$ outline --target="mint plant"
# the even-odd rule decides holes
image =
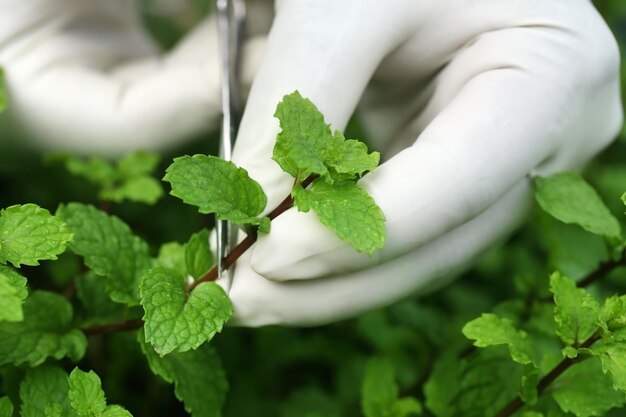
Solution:
[[[324,329],[224,329],[234,310],[226,294],[214,281],[218,275],[209,243],[209,212],[237,224],[246,235],[224,262],[230,266],[253,245],[260,233],[271,233],[271,221],[293,206],[302,211],[313,210],[322,222],[356,250],[370,254],[384,245],[384,215],[357,181],[377,166],[380,156],[361,143],[331,130],[313,104],[296,92],[285,97],[275,111],[281,127],[272,159],[294,179],[291,191],[277,207],[269,207],[261,186],[242,168],[209,155],[180,156],[164,171],[173,195],[188,205],[156,197],[150,188],[131,184],[154,183],[159,158],[142,151],[115,162],[58,155],[49,160],[61,161],[65,169],[95,186],[100,203],[62,202],[54,214],[44,208],[57,204],[8,204],[0,213],[0,417],[190,415],[194,417],[254,415],[288,417],[406,417],[419,415],[441,417],[563,417],[620,416],[626,406],[626,284],[626,246],[616,205],[624,212],[626,175],[610,189],[593,187],[575,172],[534,179],[535,195],[541,213],[509,246],[490,255],[473,272],[454,285],[419,300],[412,299]],[[181,220],[171,214],[187,208],[200,214],[182,237],[154,239],[151,229],[137,227],[137,216],[150,218],[150,227]]]
[[[109,212],[112,202],[131,201],[152,204],[160,197],[161,189],[150,175],[159,160],[151,154],[135,151],[114,164],[102,158],[82,159],[67,155],[55,155],[49,159],[62,162],[70,173],[84,178],[99,187],[100,208],[77,202],[61,204],[54,215],[33,204],[10,207],[0,212],[0,302],[4,310],[0,314],[0,365],[30,366],[20,384],[20,411],[23,416],[130,416],[129,412],[118,406],[107,405],[99,377],[92,371],[84,372],[76,367],[69,376],[60,368],[46,363],[65,358],[78,363],[85,355],[89,336],[138,329],[138,341],[152,371],[175,386],[175,394],[193,416],[219,416],[228,387],[217,352],[207,344],[222,329],[234,311],[227,295],[214,281],[218,274],[209,245],[209,232],[205,229],[193,234],[184,246],[173,241],[162,245],[158,257],[153,257],[148,243],[134,233],[124,221]],[[316,107],[296,92],[285,97],[276,110],[282,127],[273,157],[295,180],[292,194],[266,216],[260,216],[266,209],[267,199],[260,185],[234,164],[209,155],[176,157],[163,179],[172,185],[171,194],[194,206],[203,214],[211,213],[242,227],[249,235],[226,258],[226,267],[231,265],[255,242],[258,233],[270,233],[270,222],[294,203],[302,210],[314,209],[322,221],[356,249],[370,254],[384,244],[384,216],[371,198],[355,184],[361,176],[376,167],[379,157],[360,142],[346,139],[339,131],[333,134]],[[38,290],[28,294],[26,278],[9,266],[38,265],[40,260],[54,260],[68,248],[82,261],[85,272],[64,295]],[[76,294],[87,317],[77,322],[71,301]],[[2,398],[0,403],[9,415],[13,412],[13,399]],[[208,396],[199,394],[208,388]]]

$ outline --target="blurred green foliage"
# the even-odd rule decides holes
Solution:
[[[300,329],[270,327],[259,329],[228,328],[213,342],[222,358],[230,387],[223,415],[227,417],[253,416],[262,417],[344,417],[361,416],[361,388],[367,361],[373,356],[384,357],[395,370],[400,397],[413,396],[424,402],[423,385],[432,373],[453,379],[459,370],[441,354],[445,351],[466,349],[469,343],[460,330],[466,323],[485,312],[494,311],[505,317],[519,317],[520,305],[502,302],[518,294],[547,293],[549,275],[556,268],[575,280],[585,276],[610,255],[602,239],[569,225],[565,225],[536,210],[529,221],[505,245],[486,254],[476,266],[448,286],[426,296],[408,299],[387,308],[329,326]],[[91,338],[86,355],[78,365],[83,370],[93,370],[100,376],[109,404],[122,404],[135,416],[187,416],[181,403],[176,400],[172,387],[152,375],[132,331]],[[98,189],[82,178],[68,175],[62,164],[45,162],[41,155],[29,149],[20,130],[0,115],[0,208],[23,203],[35,203],[52,211],[61,203],[76,201],[98,205]],[[149,242],[153,256],[164,242],[186,242],[191,234],[211,225],[207,218],[167,194],[152,207],[128,201],[113,205],[111,211],[132,226],[134,231]],[[625,229],[624,205],[619,198],[626,188],[626,133],[625,129],[620,138],[588,167],[585,174]],[[25,268],[30,283],[38,288],[62,292],[80,268],[74,255],[66,254],[57,262],[43,262],[40,268]],[[148,7],[145,18],[148,26],[164,46],[171,46],[183,33],[190,21],[172,22]],[[626,58],[626,2],[622,0],[596,1],[597,7],[611,26]],[[163,156],[155,174],[160,178],[172,158],[181,154],[214,153],[215,137],[202,137],[185,147]],[[601,284],[590,288],[599,297],[626,292],[626,270],[616,270]],[[24,376],[25,368],[15,368],[1,372],[2,392],[12,398],[17,398],[16,382]],[[194,2],[198,15],[208,12],[211,2],[199,0]],[[502,369],[498,377],[505,381],[513,379],[515,369]],[[430,393],[443,401],[455,401],[451,393]],[[487,362],[495,360],[499,354],[480,353],[480,360]],[[526,324],[540,330],[546,323],[536,319]],[[112,306],[93,302],[92,307],[110,311]],[[620,417],[624,411],[614,410],[603,415]],[[502,388],[508,399],[518,391]],[[477,384],[486,376],[476,371]],[[78,288],[79,297],[91,297],[87,293]],[[623,83],[626,87],[626,70],[622,68]],[[351,129],[361,129],[357,122],[352,122]],[[78,305],[77,314],[84,313]]]

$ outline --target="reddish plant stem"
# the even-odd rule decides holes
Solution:
[[[144,322],[138,319],[138,320],[127,321],[106,325],[83,328],[82,331],[87,335],[105,334],[117,331],[130,330],[138,329],[143,326]],[[257,240],[257,232],[251,232],[240,243],[236,245],[228,255],[224,258],[224,269],[227,269],[235,263]],[[267,215],[271,221],[289,209],[293,204],[293,199],[290,194],[274,209]],[[189,291],[191,291],[203,282],[213,281],[217,279],[218,273],[216,265],[202,277],[189,286]],[[310,175],[300,184],[304,189],[308,186],[319,176],[315,175]]]
[[[235,246],[229,254],[225,258],[223,264],[225,269],[227,269],[235,263],[257,240],[257,236],[256,232],[248,234],[239,244]],[[293,199],[290,193],[275,209],[273,209],[268,215],[268,219],[273,220],[293,206]],[[217,279],[218,275],[217,264],[210,271],[190,285],[190,291],[197,287],[199,285],[204,282],[213,281]],[[317,175],[311,175],[301,182],[301,187],[305,188],[313,182],[317,177]]]
[[[574,364],[580,362],[581,359],[577,358],[568,358],[563,359],[562,361],[539,381],[537,388],[537,392],[539,396],[543,394],[550,385],[561,375]],[[500,410],[494,417],[509,417],[522,408],[524,404],[521,398],[517,397]],[[579,348],[588,348],[601,338],[594,334],[584,342],[577,347]]]

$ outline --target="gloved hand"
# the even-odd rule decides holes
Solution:
[[[161,149],[218,126],[221,107],[216,23],[214,17],[204,20],[170,52],[161,53],[141,23],[137,2],[132,0],[5,0],[0,3],[0,67],[5,69],[11,100],[11,108],[35,134],[41,145],[50,148],[65,148],[76,152],[110,154],[120,154],[135,148]],[[243,84],[250,82],[264,45],[264,37],[251,36],[244,48]],[[263,30],[264,20],[271,20],[271,12],[267,17],[257,10],[260,1],[255,0],[251,14],[252,35]],[[181,6],[182,0],[167,0],[172,5]],[[264,1],[260,4],[271,11],[271,3]]]
[[[292,209],[273,221],[271,231],[238,263],[230,295],[235,307],[234,323],[251,326],[270,324],[317,324],[348,317],[439,284],[503,238],[521,221],[531,198],[529,176],[578,168],[610,143],[622,123],[618,76],[619,54],[612,34],[588,0],[417,1],[413,0],[284,0],[278,9],[259,72],[254,80],[233,158],[268,190],[268,211],[288,194],[293,180],[270,160],[279,122],[271,116],[282,96],[297,89],[316,104],[334,128],[342,130],[359,102],[363,120],[385,162],[359,183],[373,195],[387,217],[387,245],[371,257],[356,253],[317,220],[314,214]]]

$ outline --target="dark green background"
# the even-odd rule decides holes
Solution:
[[[359,416],[359,392],[365,359],[373,355],[385,355],[395,363],[403,393],[421,397],[421,386],[430,371],[434,359],[449,345],[468,344],[459,331],[462,325],[507,298],[528,283],[547,282],[548,273],[557,268],[574,278],[581,278],[607,256],[603,242],[572,227],[562,226],[536,211],[527,224],[512,237],[506,245],[493,251],[450,286],[420,299],[410,299],[383,310],[329,326],[305,329],[268,328],[251,330],[227,328],[215,341],[224,361],[231,387],[224,416],[330,417],[337,416]],[[79,366],[83,369],[94,369],[101,377],[110,403],[124,404],[136,417],[159,416],[185,416],[182,406],[174,397],[172,387],[150,374],[132,332],[91,338],[88,353]],[[53,211],[60,202],[79,201],[96,203],[96,190],[82,179],[70,177],[61,166],[44,163],[42,156],[19,144],[28,142],[5,116],[0,121],[0,207],[31,201]],[[125,220],[157,250],[161,243],[174,240],[185,242],[190,234],[207,225],[207,219],[168,195],[154,207],[125,203],[113,207],[113,212]],[[626,136],[625,130],[619,139],[589,166],[585,175],[598,189],[613,212],[622,220],[624,208],[619,198],[626,188]],[[61,290],[74,272],[72,258],[56,263],[44,263],[43,267],[27,269],[31,285],[41,288]],[[626,0],[609,0],[596,3],[618,38],[624,57],[626,53]],[[156,14],[146,14],[146,22],[164,46],[172,45],[183,33],[181,26]],[[603,284],[592,288],[599,295],[626,291],[626,273],[617,271]],[[206,146],[215,141],[203,136],[186,147],[163,157],[159,177],[172,157],[180,154],[213,151]],[[206,1],[196,1],[198,16],[210,9]],[[358,131],[358,121],[350,126]],[[613,416],[623,415],[623,411],[616,411]]]

